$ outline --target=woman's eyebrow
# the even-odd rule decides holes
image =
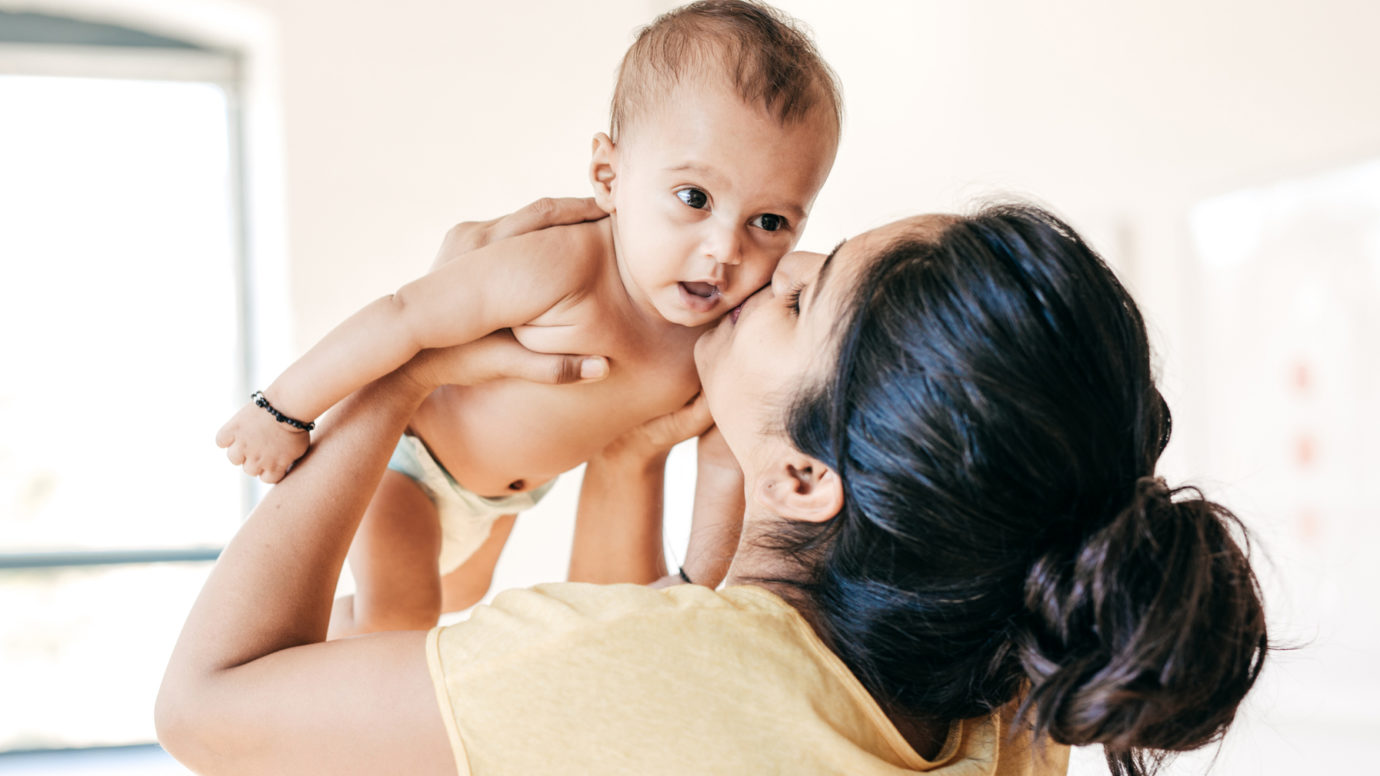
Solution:
[[[831,263],[839,251],[847,241],[847,238],[839,242],[829,254],[823,262],[810,296],[809,304],[813,306],[824,285]]]

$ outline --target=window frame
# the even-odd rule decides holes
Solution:
[[[255,262],[251,252],[250,214],[246,170],[246,136],[248,129],[245,110],[246,70],[243,57],[233,52],[192,47],[134,46],[0,41],[0,75],[208,83],[222,90],[226,97],[227,153],[230,163],[227,198],[230,208],[230,251],[234,269],[236,352],[236,391],[246,396],[260,360],[255,343]],[[220,545],[79,550],[0,552],[0,571],[130,566],[175,563],[207,563],[215,561],[224,547]],[[157,745],[134,740],[124,746],[72,747],[0,751],[0,760],[14,756],[50,755],[60,757],[109,749],[156,749]],[[243,478],[238,505],[240,515],[246,514],[264,491],[252,478]]]

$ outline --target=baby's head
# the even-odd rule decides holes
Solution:
[[[835,77],[808,37],[777,10],[744,0],[704,0],[668,12],[642,31],[623,59],[614,93],[610,132],[595,137],[590,173],[599,205],[612,214],[618,260],[633,293],[668,321],[697,327],[719,318],[768,281],[779,259],[794,247],[817,194],[831,168],[838,145],[842,105]]]

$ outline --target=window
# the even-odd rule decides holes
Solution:
[[[152,703],[179,627],[225,536],[230,536],[254,493],[211,443],[215,429],[247,396],[246,277],[239,177],[236,57],[123,28],[36,14],[0,13],[0,287],[0,361],[8,378],[0,383],[0,648],[0,752],[152,743]]]
[[[1373,485],[1380,457],[1375,440],[1380,424],[1380,316],[1374,301],[1380,298],[1380,158],[1318,174],[1292,178],[1216,196],[1193,209],[1191,226],[1200,261],[1198,325],[1201,378],[1193,393],[1207,437],[1205,469],[1226,484],[1212,489],[1249,523],[1258,541],[1255,565],[1264,588],[1273,639],[1302,648],[1272,656],[1253,695],[1248,735],[1259,741],[1289,740],[1291,748],[1318,750],[1337,763],[1351,763],[1368,751],[1380,716],[1368,701],[1380,687],[1373,667],[1380,629],[1371,595],[1380,583],[1380,567],[1372,557],[1380,541],[1380,494]]]

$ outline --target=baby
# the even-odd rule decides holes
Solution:
[[[610,368],[605,380],[557,387],[510,380],[469,387],[449,386],[433,393],[414,415],[367,512],[349,557],[358,593],[338,603],[332,618],[332,637],[379,630],[430,628],[441,612],[464,608],[482,597],[515,514],[532,506],[548,491],[557,475],[593,457],[621,433],[682,406],[699,390],[691,349],[703,330],[768,282],[779,259],[793,248],[836,155],[842,105],[834,77],[808,38],[773,8],[738,0],[708,0],[670,11],[641,32],[621,63],[613,100],[610,132],[595,135],[589,173],[596,203],[610,218],[527,233],[463,254],[357,312],[324,338],[222,427],[216,441],[248,473],[276,483],[308,448],[309,421],[362,385],[403,365],[421,350],[465,343],[506,327],[531,351],[604,355]]]

